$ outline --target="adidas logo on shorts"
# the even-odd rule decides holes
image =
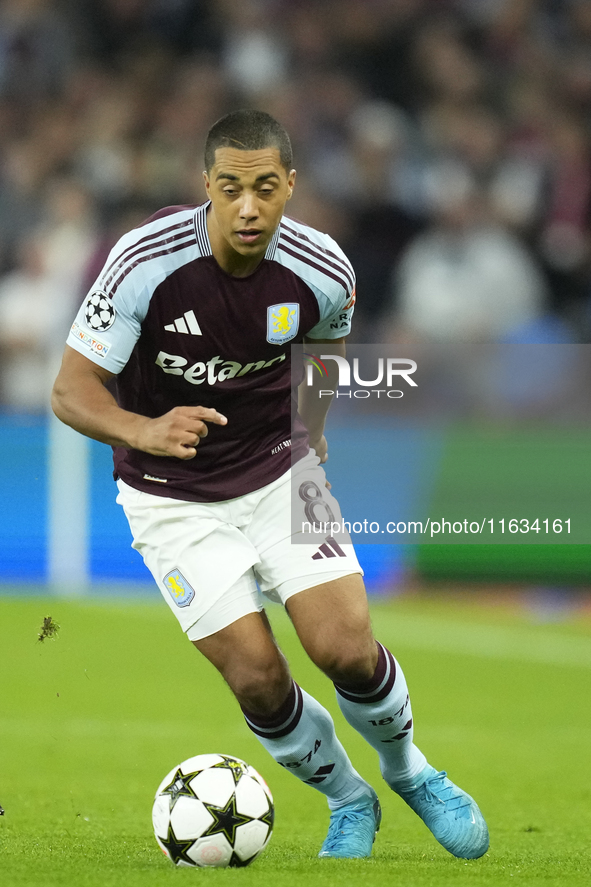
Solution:
[[[312,559],[320,559],[336,557],[346,557],[346,554],[339,545],[334,538],[329,536],[325,540],[314,555],[312,555]]]

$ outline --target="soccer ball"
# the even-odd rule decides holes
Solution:
[[[157,843],[168,858],[177,866],[206,867],[241,867],[249,865],[265,848],[271,836],[274,818],[274,808],[272,795],[264,780],[254,768],[237,758],[220,754],[202,754],[190,758],[171,770],[160,784],[155,796],[152,817]]]
[[[115,309],[110,299],[103,293],[99,291],[90,295],[87,300],[85,308],[85,319],[88,326],[95,331],[107,331],[112,325],[115,318]]]

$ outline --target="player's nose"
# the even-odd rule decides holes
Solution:
[[[243,219],[247,219],[251,220],[258,217],[258,208],[255,195],[244,192],[242,196],[240,208],[240,217]]]

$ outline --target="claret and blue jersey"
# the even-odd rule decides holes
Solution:
[[[291,438],[294,457],[307,451],[306,433],[300,423],[291,435],[291,382],[290,347],[304,338],[335,339],[348,335],[355,298],[354,273],[343,252],[329,236],[284,216],[258,268],[248,278],[233,277],[220,268],[212,254],[206,223],[207,203],[197,207],[169,207],[120,239],[73,323],[67,344],[117,376],[117,398],[122,408],[154,418],[177,406],[197,405],[215,408],[228,417],[228,426],[209,425],[209,435],[200,442],[196,459],[185,461],[116,447],[115,474],[133,487],[159,495],[195,501],[217,501],[237,497],[272,482],[289,468],[292,453],[284,443]]]

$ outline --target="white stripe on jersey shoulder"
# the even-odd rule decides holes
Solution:
[[[203,207],[183,207],[151,220],[123,235],[112,250],[94,287],[101,290],[114,299],[120,288],[140,290],[151,286],[152,290],[173,271],[192,260],[208,254],[209,241],[203,239],[201,219]]]
[[[322,233],[311,227],[284,216],[278,229],[279,235],[273,259],[294,271],[297,275],[327,295],[331,302],[337,301],[342,298],[343,288],[349,297],[355,288],[355,276],[351,264],[339,246],[329,235]]]

